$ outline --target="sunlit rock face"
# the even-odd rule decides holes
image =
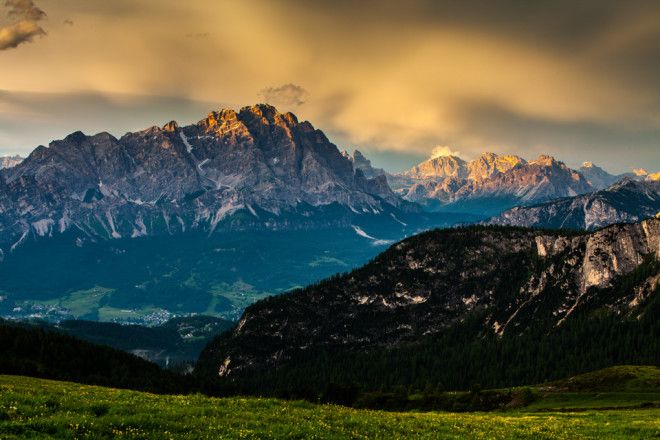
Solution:
[[[468,173],[467,162],[456,156],[443,156],[430,159],[418,165],[403,173],[404,176],[416,179],[441,178],[453,177],[454,178],[468,178]]]
[[[515,205],[535,203],[558,198],[573,196],[591,191],[593,188],[581,174],[569,168],[563,163],[545,155],[528,162],[518,156],[499,156],[493,153],[483,153],[480,157],[468,163],[455,156],[445,156],[429,160],[398,176],[387,176],[390,183],[405,199],[425,204],[433,209],[472,212],[489,215],[496,214]]]
[[[233,332],[220,337],[206,349],[200,361],[201,366],[226,378],[281,366],[302,353],[319,348],[361,350],[381,349],[443,333],[454,324],[480,317],[474,325],[475,338],[491,335],[521,335],[532,328],[551,332],[573,318],[607,310],[621,317],[639,317],[660,280],[656,260],[660,255],[660,219],[650,219],[634,224],[614,225],[592,233],[574,234],[564,231],[553,232],[518,228],[461,228],[423,233],[396,244],[367,265],[348,274],[287,294],[257,303],[247,309]],[[627,280],[624,288],[615,288],[623,278],[642,266],[638,276]]]
[[[634,222],[654,216],[660,211],[660,182],[654,181],[637,181],[626,178],[605,189],[591,193],[544,203],[527,207],[516,207],[506,211],[488,220],[489,224],[552,228],[594,229],[616,223],[629,222]]]
[[[212,233],[216,229],[317,227],[319,220],[310,220],[316,208],[337,205],[345,214],[322,220],[327,222],[350,223],[346,216],[358,213],[380,213],[387,207],[400,207],[405,203],[391,191],[383,177],[372,179],[354,170],[353,164],[323,134],[308,122],[299,122],[292,113],[280,113],[270,105],[257,105],[236,111],[227,109],[212,112],[198,123],[181,128],[174,120],[162,127],[153,127],[116,138],[106,132],[91,136],[76,132],[46,147],[40,146],[19,165],[2,170],[0,177],[0,244],[14,246],[30,236],[48,236],[72,230],[88,236],[104,239],[179,232],[191,229],[201,229]]]
[[[22,157],[17,155],[15,156],[4,156],[0,157],[0,169],[10,168],[15,166],[22,162],[25,159]]]
[[[468,173],[468,178],[472,180],[482,180],[490,178],[497,174],[504,173],[518,166],[524,165],[526,161],[520,157],[511,155],[499,156],[493,153],[486,152],[476,159],[467,163]]]

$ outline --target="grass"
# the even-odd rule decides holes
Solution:
[[[417,438],[550,439],[607,439],[657,438],[660,433],[660,410],[653,408],[610,411],[588,410],[580,412],[534,412],[529,410],[491,413],[402,413],[362,410],[296,401],[254,398],[210,398],[199,395],[181,396],[168,396],[14,376],[0,376],[0,439],[44,438],[63,439],[86,438],[121,438],[144,439],[298,438],[375,439]]]
[[[36,303],[40,302],[44,304],[53,305],[68,309],[75,318],[79,318],[90,313],[98,308],[103,298],[111,294],[114,290],[98,286],[96,286],[90,289],[75,291],[59,299],[55,299],[47,301],[32,301]]]
[[[636,366],[625,365],[611,367],[540,385],[534,388],[540,398],[525,409],[530,410],[575,410],[607,408],[631,408],[649,406],[660,407],[660,368],[653,366]]]
[[[640,391],[645,392],[654,390],[660,392],[660,368],[653,366],[640,366],[622,365],[607,368],[575,376],[570,378],[547,383],[541,387],[551,390],[586,391]]]

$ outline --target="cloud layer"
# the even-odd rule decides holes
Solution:
[[[291,111],[327,132],[331,139],[343,148],[358,147],[375,159],[375,165],[403,168],[430,154],[435,145],[448,146],[469,158],[485,150],[531,157],[542,151],[559,157],[574,165],[588,159],[617,172],[638,166],[660,169],[660,82],[660,2],[635,0],[623,2],[612,0],[533,2],[514,0],[413,0],[406,2],[392,0],[336,1],[201,0],[187,3],[176,0],[38,0],[49,15],[49,37],[31,46],[0,53],[0,83],[7,92],[35,97],[20,109],[0,96],[0,152],[33,149],[36,135],[28,132],[21,136],[14,121],[22,111],[40,120],[40,143],[66,135],[60,119],[68,116],[85,131],[104,125],[118,126],[108,116],[119,96],[172,97],[182,102],[224,104],[240,107],[262,100]],[[150,107],[154,100],[146,97],[128,128],[164,123],[161,109]],[[43,110],[38,101],[55,95],[60,99],[60,110],[56,116]],[[190,122],[202,118],[189,107],[173,116]],[[27,12],[32,1],[13,0]],[[13,25],[28,18],[24,15],[12,15]],[[104,97],[79,103],[81,95]],[[75,22],[75,26],[64,25],[64,20]],[[73,120],[81,111],[86,117]]]

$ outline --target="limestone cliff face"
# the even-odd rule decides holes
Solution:
[[[629,273],[643,264],[647,258],[660,258],[660,219],[649,219],[640,223],[619,225],[614,225],[590,234],[571,237],[540,235],[535,237],[538,256],[551,263],[540,272],[533,275],[527,283],[521,288],[516,311],[504,324],[498,323],[498,333],[502,334],[521,310],[530,310],[548,300],[544,293],[550,285],[559,287],[562,294],[562,301],[558,303],[554,315],[559,318],[556,322],[558,326],[565,320],[580,306],[598,300],[595,291],[611,287],[613,282],[620,277]],[[635,297],[638,302],[651,294],[655,286],[651,279],[627,293],[608,306],[618,307],[624,304],[630,305]],[[626,306],[619,311],[626,314],[629,310]]]
[[[311,287],[259,302],[247,309],[233,333],[220,338],[206,350],[204,362],[215,362],[215,370],[226,376],[274,366],[285,362],[297,353],[315,347],[337,347],[360,350],[394,346],[430,335],[440,334],[454,324],[475,316],[482,316],[481,326],[474,334],[518,335],[533,327],[550,332],[570,319],[597,311],[609,311],[620,316],[638,316],[655,291],[660,275],[657,270],[660,253],[660,219],[650,219],[636,224],[616,225],[588,234],[552,233],[522,229],[485,227],[434,231],[414,236],[395,245],[362,268]],[[621,281],[638,268],[643,268],[643,279],[625,283]]]

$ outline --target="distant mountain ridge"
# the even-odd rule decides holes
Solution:
[[[485,153],[469,163],[455,156],[444,156],[431,159],[401,174],[388,176],[389,184],[405,199],[419,203],[432,210],[481,213],[493,215],[513,206],[522,205],[585,193],[591,191],[592,187],[582,175],[550,156],[542,155],[535,160],[527,161],[517,156],[502,156],[492,153]]]
[[[634,222],[660,214],[660,181],[636,181],[629,178],[625,178],[607,188],[591,193],[552,201],[537,205],[512,208],[488,220],[488,224],[551,228],[594,229],[615,223],[628,222]]]

